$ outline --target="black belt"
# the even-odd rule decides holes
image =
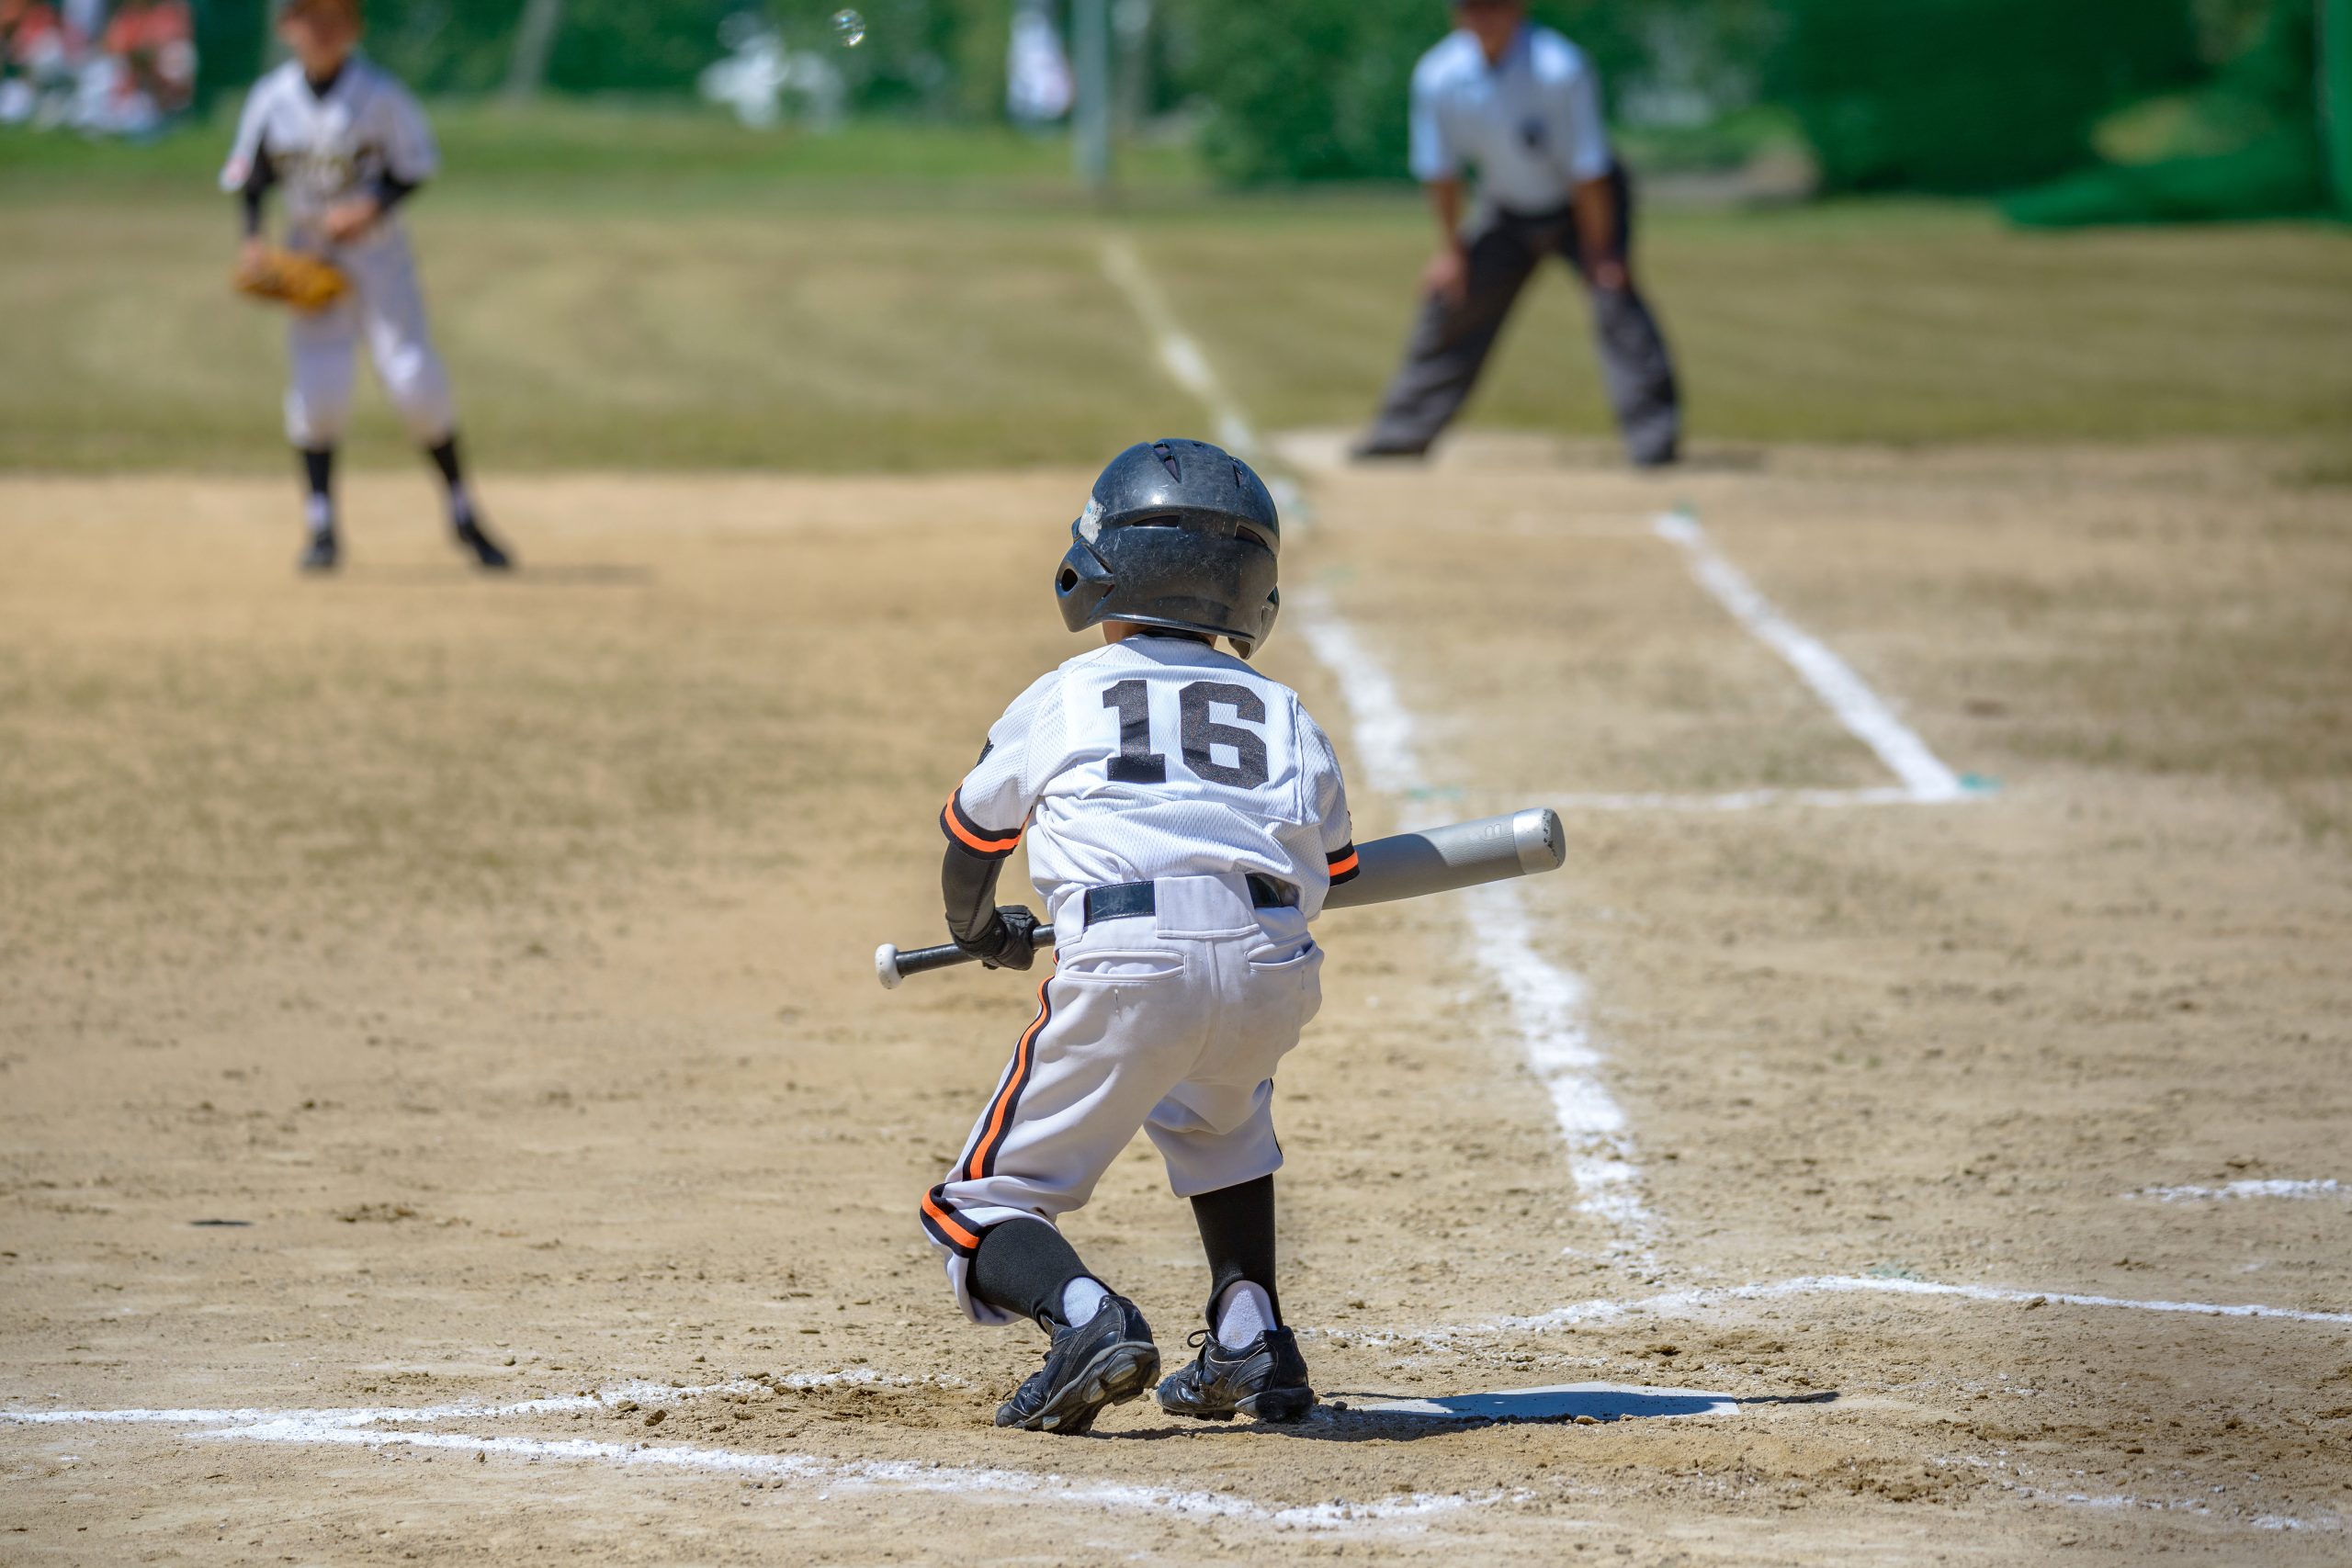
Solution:
[[[1084,895],[1084,922],[1089,927],[1104,920],[1156,914],[1155,885],[1148,881],[1091,888]],[[1297,904],[1296,891],[1290,886],[1258,874],[1249,874],[1247,880],[1255,908],[1293,908]]]

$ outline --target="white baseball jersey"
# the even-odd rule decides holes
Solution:
[[[1574,186],[1607,175],[1614,160],[1602,118],[1597,76],[1581,51],[1556,31],[1531,23],[1523,26],[1500,63],[1489,65],[1475,35],[1457,30],[1427,52],[1417,64],[1411,87],[1410,154],[1412,174],[1422,182],[1462,177],[1465,164],[1476,165],[1481,198],[1513,213],[1534,214],[1556,210],[1566,203]]]
[[[1075,890],[1171,876],[1261,874],[1297,889],[1299,908],[1310,919],[1318,912],[1332,879],[1354,872],[1345,788],[1332,745],[1290,689],[1204,644],[1176,637],[1141,637],[1112,644],[1072,659],[1029,687],[991,728],[987,750],[943,810],[942,829],[976,854],[1008,856],[1027,833],[1033,879],[1051,918]]]
[[[395,79],[363,57],[355,55],[346,62],[324,96],[314,91],[298,62],[288,61],[263,77],[249,93],[230,157],[220,175],[221,189],[232,194],[244,187],[259,158],[267,156],[286,201],[289,224],[298,232],[311,230],[335,203],[367,192],[382,175],[413,186],[439,172],[438,152],[426,119],[412,95]],[[390,214],[375,231],[384,234],[392,227]]]

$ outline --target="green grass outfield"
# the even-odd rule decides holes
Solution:
[[[473,446],[499,468],[768,467],[842,471],[1091,461],[1138,434],[1199,427],[1199,411],[1159,373],[1131,311],[1098,270],[1101,237],[1126,229],[1236,393],[1266,427],[1360,423],[1395,361],[1429,234],[1408,189],[1221,196],[1174,150],[1133,157],[1120,200],[1096,208],[1070,190],[1063,146],[989,130],[864,126],[832,138],[755,134],[698,112],[569,108],[440,111],[448,170],[411,217]],[[2283,436],[2323,454],[2352,426],[2352,233],[2304,225],[2024,235],[1976,207],[1883,202],[1769,211],[1647,212],[1640,259],[1682,360],[1696,432],[1710,439],[1841,442]],[[140,148],[0,134],[0,467],[17,470],[244,469],[279,466],[277,323],[226,292],[233,214],[209,184],[228,135],[225,123]],[[1602,434],[1607,427],[1578,299],[1558,274],[1534,290],[1470,417],[1481,425]],[[363,462],[401,458],[396,425],[369,392],[354,447]]]

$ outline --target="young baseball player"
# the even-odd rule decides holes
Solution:
[[[360,0],[279,0],[277,30],[292,59],[257,82],[247,100],[220,185],[241,200],[248,259],[263,251],[263,201],[274,186],[285,192],[288,248],[323,257],[345,272],[350,292],[323,310],[294,314],[288,332],[290,378],[285,402],[286,428],[305,474],[310,545],[300,562],[306,570],[332,570],[340,556],[332,478],[335,451],[347,422],[356,346],[363,334],[386,392],[446,483],[449,519],[457,540],[485,569],[504,570],[511,558],[486,531],[463,476],[447,376],[432,342],[418,276],[397,209],[438,170],[438,152],[418,104],[398,82],[356,51],[362,29]]]
[[[1283,1162],[1270,1114],[1273,1071],[1318,1008],[1321,953],[1307,931],[1331,885],[1355,874],[1343,782],[1330,744],[1291,691],[1245,663],[1275,621],[1279,518],[1265,486],[1245,464],[1204,442],[1169,440],[1129,447],[1097,479],[1055,585],[1069,629],[1102,626],[1105,642],[1032,683],[990,730],[987,748],[942,811],[948,928],[957,945],[995,967],[1029,968],[1037,917],[993,901],[1001,864],[1023,840],[1057,943],[1054,971],[1039,987],[1039,1009],[954,1167],[919,1206],[960,1306],[982,1325],[1032,1319],[1051,1337],[1044,1365],[996,1413],[997,1425],[1083,1434],[1105,1405],[1137,1397],[1158,1376],[1160,1358],[1142,1314],[1088,1269],[1057,1227],[1140,1128],[1160,1150],[1173,1191],[1192,1201],[1212,1279],[1199,1357],[1158,1387],[1165,1410],[1211,1419],[1300,1420],[1316,1402],[1303,1358],[1277,1304],[1273,1173]]]

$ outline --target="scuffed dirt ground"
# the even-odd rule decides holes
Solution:
[[[1035,1337],[964,1325],[910,1218],[1027,1020],[1031,986],[968,973],[880,993],[867,954],[934,930],[935,808],[1003,700],[1068,651],[1043,590],[1085,476],[854,481],[581,479],[491,491],[529,569],[511,584],[472,579],[444,552],[421,480],[360,479],[344,580],[296,581],[283,485],[160,480],[0,484],[0,1410],[488,1406],[586,1392],[579,1406],[398,1421],[276,1444],[194,1425],[0,1426],[0,1558],[11,1561],[473,1561],[579,1552],[641,1562],[1306,1557],[1722,1562],[2105,1561],[2341,1562],[2351,1556],[2352,1325],[1856,1294],[1717,1300],[1535,1333],[1490,1325],[1565,1304],[1831,1274],[2352,1312],[2352,1198],[2159,1202],[2141,1189],[2263,1179],[2348,1180],[2352,500],[2247,451],[1722,454],[1660,486],[1534,443],[1483,443],[1423,471],[1314,472],[1318,525],[1286,561],[1389,660],[1437,800],[1358,800],[1364,834],[1433,804],[1463,816],[1575,794],[1874,786],[1884,772],[1646,533],[1658,510],[1686,501],[1766,593],[1848,658],[1952,765],[2001,784],[1966,806],[1573,814],[1570,868],[1526,891],[1547,952],[1584,977],[1659,1228],[1643,1262],[1577,1207],[1548,1103],[1443,901],[1333,915],[1326,1010],[1282,1084],[1288,1305],[1326,1391],[1351,1402],[1602,1380],[1736,1395],[1737,1414],[1598,1425],[1431,1426],[1340,1412],[1298,1433],[1180,1426],[1130,1404],[1085,1442],[995,1433],[993,1401],[1035,1363]],[[1204,1285],[1189,1217],[1135,1149],[1071,1232],[1177,1349]],[[760,1455],[738,1474],[380,1440],[433,1432]],[[1267,650],[1353,754],[1345,705],[1295,634]]]

